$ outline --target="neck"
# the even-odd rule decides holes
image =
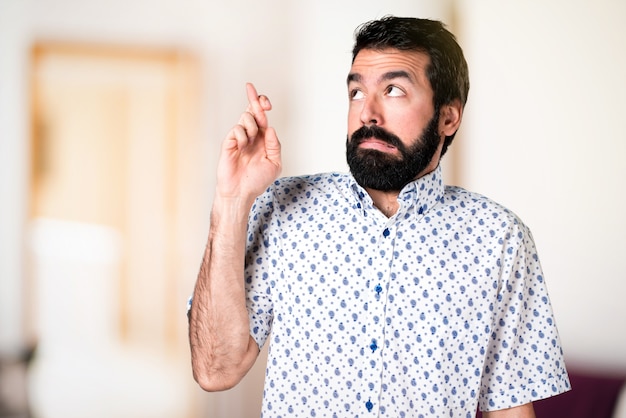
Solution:
[[[399,194],[399,191],[383,191],[371,189],[366,189],[372,200],[376,208],[382,212],[385,216],[390,217],[394,215],[399,209],[399,204],[397,199]]]
[[[383,214],[389,218],[394,215],[398,211],[399,207],[398,199],[399,191],[384,191],[368,188],[366,188],[367,193],[370,195],[376,208],[380,210]],[[418,179],[430,173],[436,169],[440,160],[433,158],[430,164],[423,171],[419,173],[416,179]]]

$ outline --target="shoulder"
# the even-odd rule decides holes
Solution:
[[[503,205],[482,194],[474,192],[455,186],[446,186],[444,196],[442,203],[444,210],[455,214],[458,221],[463,221],[480,225],[489,229],[492,234],[496,231],[507,231],[516,235],[521,238],[530,234],[528,228],[517,214]]]
[[[329,172],[323,173],[294,176],[283,177],[276,179],[270,188],[276,191],[285,191],[286,188],[288,192],[296,190],[322,189],[335,188],[340,187],[345,184],[346,185],[350,184],[351,177],[349,174],[336,172]]]
[[[322,173],[296,176],[282,177],[276,180],[268,189],[266,193],[272,194],[275,200],[288,200],[297,197],[328,196],[329,197],[343,194],[350,186],[352,177],[348,174],[335,172]]]
[[[443,204],[447,206],[450,210],[457,210],[460,212],[467,212],[472,214],[485,213],[501,214],[519,220],[519,217],[511,210],[499,203],[486,196],[479,193],[473,192],[457,186],[445,186]]]
[[[315,174],[283,177],[276,179],[266,190],[263,194],[258,197],[253,207],[253,211],[272,209],[279,207],[294,206],[294,204],[301,205],[307,205],[314,200],[331,200],[336,201],[347,195],[353,181],[349,174],[333,172]]]

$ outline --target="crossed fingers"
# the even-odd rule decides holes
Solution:
[[[267,96],[258,94],[256,89],[252,83],[247,83],[246,86],[248,101],[249,102],[247,107],[246,112],[252,115],[259,128],[266,129],[268,126],[266,111],[271,110],[272,106]]]
[[[251,143],[260,134],[263,136],[268,127],[268,121],[266,111],[271,110],[272,106],[268,98],[264,95],[259,95],[253,84],[247,82],[246,86],[248,101],[248,106],[241,116],[238,123],[233,130],[233,135],[241,147],[247,143]]]

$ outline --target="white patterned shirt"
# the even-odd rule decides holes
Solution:
[[[245,277],[252,336],[260,347],[270,338],[262,413],[263,417],[475,417],[476,409],[491,410],[512,407],[561,393],[570,388],[557,330],[533,239],[527,227],[510,211],[483,196],[455,187],[443,186],[440,168],[404,187],[398,198],[400,209],[389,219],[375,208],[370,197],[349,174],[334,173],[278,179],[254,204],[249,219]]]

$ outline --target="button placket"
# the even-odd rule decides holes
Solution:
[[[385,294],[390,276],[390,267],[392,263],[394,235],[394,227],[386,225],[378,239],[377,263],[376,278],[372,277],[370,286],[371,298],[369,305],[370,315],[370,324],[368,328],[370,332],[366,353],[366,358],[369,362],[366,384],[368,388],[368,395],[363,397],[364,405],[368,413],[376,413],[379,407],[377,403],[382,389],[382,343],[385,337],[385,313],[387,301]]]

